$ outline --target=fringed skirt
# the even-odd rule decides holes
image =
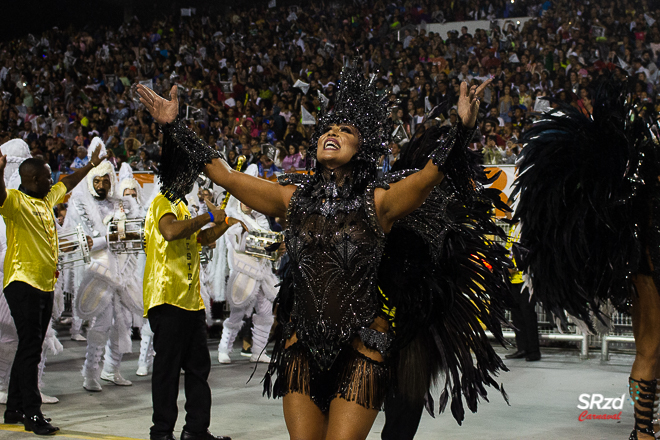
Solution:
[[[290,393],[299,393],[309,396],[322,412],[328,412],[332,400],[338,397],[357,404],[368,409],[381,410],[387,393],[390,380],[390,367],[384,362],[378,362],[362,354],[349,345],[341,351],[331,368],[325,371],[321,370],[311,356],[305,345],[298,341],[283,351],[276,368],[277,378],[273,387],[273,396],[282,397]]]

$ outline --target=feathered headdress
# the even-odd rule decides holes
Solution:
[[[375,75],[368,79],[364,77],[363,70],[353,63],[342,70],[334,107],[330,110],[326,108],[325,101],[323,100],[318,124],[311,139],[309,155],[316,160],[316,148],[319,139],[327,130],[329,126],[336,124],[351,124],[360,132],[360,148],[353,160],[376,163],[380,157],[388,152],[388,145],[391,139],[392,125],[388,112],[387,97],[380,97],[376,94],[375,83]]]

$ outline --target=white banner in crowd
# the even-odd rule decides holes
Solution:
[[[310,112],[306,110],[304,106],[301,105],[302,122],[300,122],[304,125],[315,125],[316,121],[314,117]]]
[[[553,109],[552,108],[549,100],[544,97],[538,96],[535,101],[534,108],[534,112],[543,113],[544,113]]]
[[[302,90],[303,94],[307,94],[308,91],[310,86],[309,84],[304,82],[299,79],[294,83],[293,87],[298,88],[301,90]]]
[[[147,80],[143,80],[138,83],[142,85],[152,90],[153,90],[153,80],[151,79]]]
[[[319,99],[323,107],[327,107],[329,103],[329,99],[322,93],[320,91],[318,92],[319,98]]]
[[[439,34],[443,39],[447,37],[447,32],[452,31],[456,31],[460,33],[463,26],[467,27],[467,32],[473,35],[477,29],[482,29],[489,30],[491,21],[485,20],[477,20],[475,21],[452,22],[442,23],[426,23],[417,27],[420,30],[424,29],[428,32],[433,32]],[[518,17],[511,19],[498,19],[493,21],[501,28],[506,28],[510,22],[515,26],[523,26],[528,21],[536,17]]]

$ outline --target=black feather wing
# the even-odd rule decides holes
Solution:
[[[561,105],[538,121],[525,136],[523,150],[518,162],[519,172],[514,191],[518,198],[516,217],[521,220],[521,245],[527,249],[520,266],[531,276],[533,290],[547,311],[564,318],[564,310],[590,324],[589,311],[599,316],[599,306],[609,298],[618,306],[622,306],[630,296],[632,285],[630,276],[638,267],[641,253],[638,225],[633,202],[642,182],[639,175],[640,152],[649,139],[646,123],[635,116],[635,110],[629,103],[625,85],[608,82],[602,85],[595,99],[593,117],[586,116],[573,106]]]
[[[503,231],[493,223],[492,215],[495,199],[499,200],[499,191],[484,191],[483,185],[487,180],[483,170],[477,162],[478,157],[466,149],[452,151],[444,168],[446,176],[444,183],[435,189],[421,207],[395,224],[388,237],[378,279],[391,307],[396,309],[394,350],[398,357],[398,384],[400,392],[413,399],[426,392],[440,372],[443,381],[438,410],[443,411],[451,398],[451,412],[460,425],[464,417],[464,400],[471,411],[476,412],[479,398],[487,399],[486,385],[503,391],[494,376],[507,369],[487,339],[487,329],[503,344],[501,325],[504,320],[504,305],[509,296],[508,269],[511,265],[505,250],[495,239],[506,240]],[[414,141],[397,164],[398,168],[421,168],[426,164],[430,153],[445,134],[440,128],[432,128],[421,138]],[[427,409],[433,410],[433,400],[427,395]]]

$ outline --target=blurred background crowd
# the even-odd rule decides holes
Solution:
[[[323,100],[333,104],[339,72],[344,64],[358,58],[368,75],[374,75],[378,92],[391,102],[395,131],[389,157],[383,157],[382,168],[387,172],[410,140],[422,134],[429,124],[458,124],[455,108],[460,81],[477,84],[490,78],[494,79],[482,97],[480,134],[471,147],[482,152],[484,164],[513,164],[522,147],[520,140],[536,115],[551,105],[541,97],[551,97],[590,113],[595,78],[612,71],[617,75],[633,75],[636,100],[651,111],[659,104],[658,73],[660,42],[657,2],[650,0],[618,0],[599,2],[556,0],[506,0],[380,1],[364,0],[280,5],[264,2],[228,8],[215,6],[162,10],[148,21],[134,16],[120,25],[100,24],[49,28],[39,33],[18,35],[0,42],[0,144],[20,136],[30,145],[33,156],[42,156],[50,165],[55,178],[87,163],[86,149],[94,135],[103,138],[115,167],[126,161],[137,171],[157,171],[162,137],[157,126],[138,101],[133,85],[143,83],[166,96],[174,84],[179,85],[180,114],[201,138],[224,153],[232,165],[242,153],[267,176],[310,166],[308,138]],[[429,23],[488,20],[491,24],[470,33],[466,27],[442,35],[426,30]],[[424,116],[436,105],[442,105],[439,117],[430,120]]]

